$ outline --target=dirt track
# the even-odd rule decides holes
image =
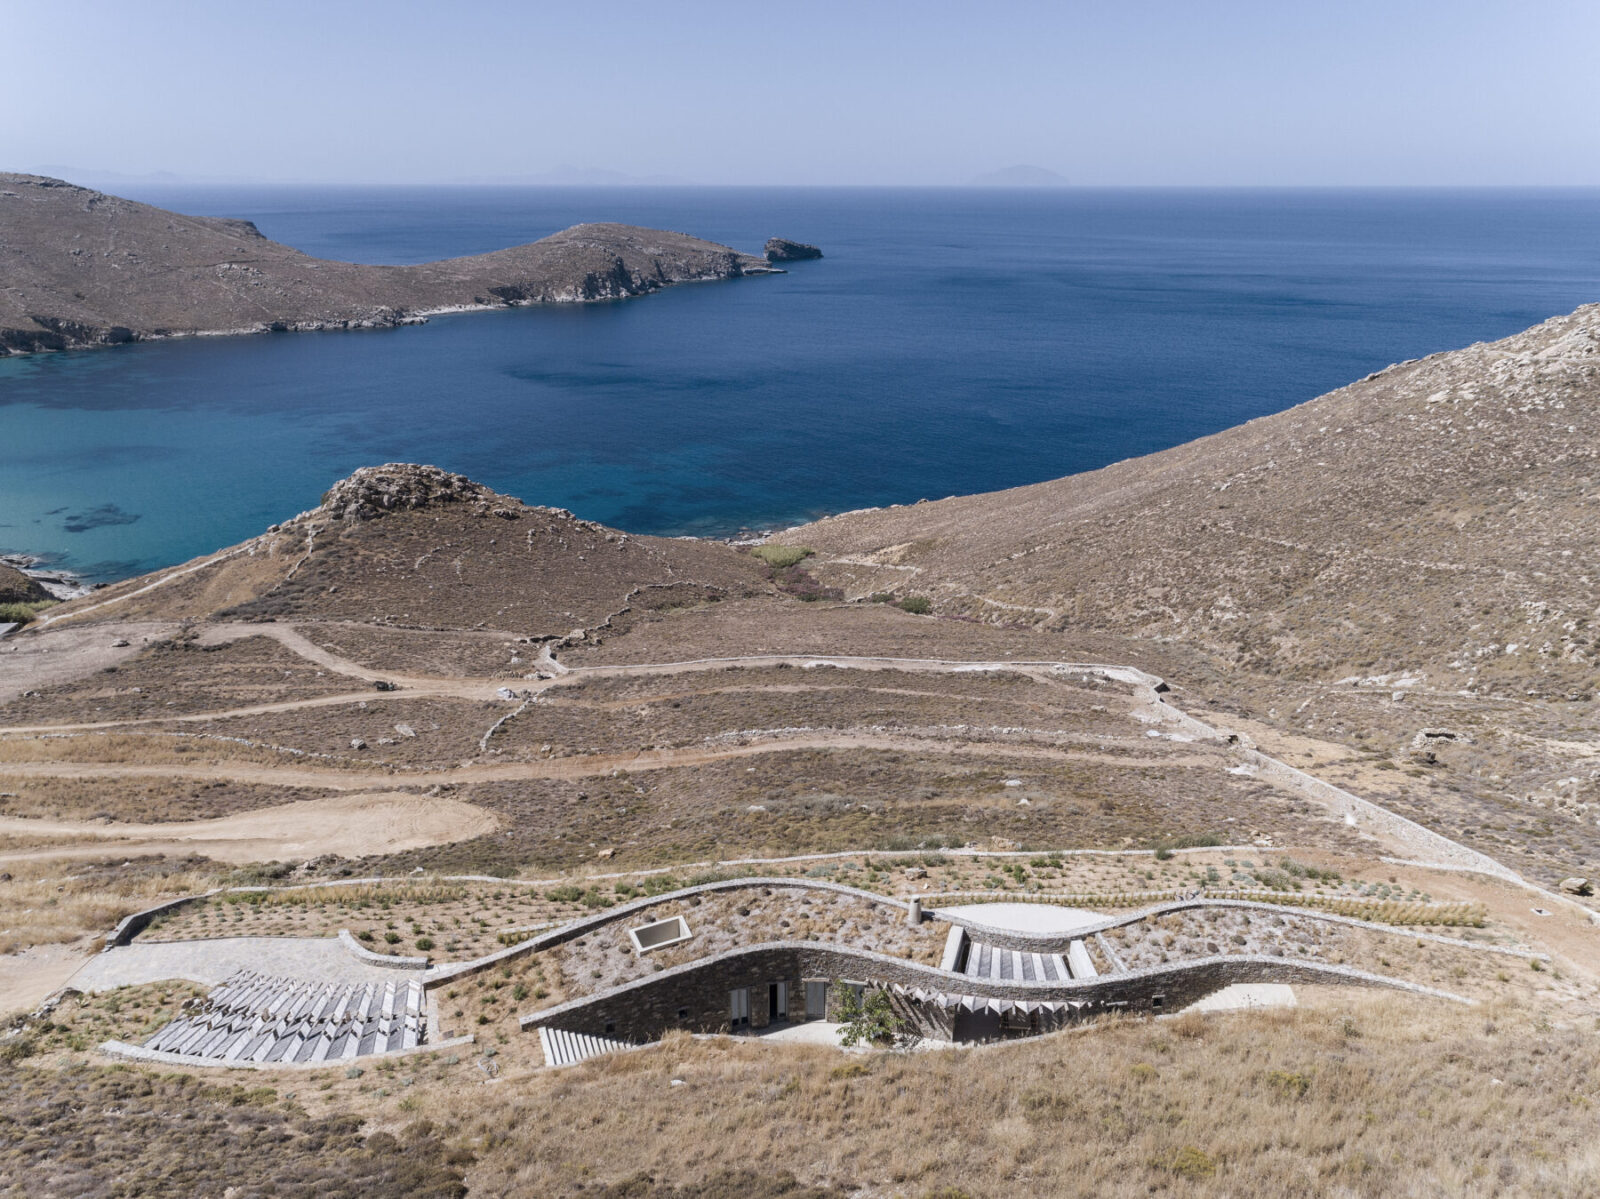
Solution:
[[[362,793],[277,806],[219,819],[155,824],[130,824],[37,820],[0,816],[0,835],[41,836],[67,841],[66,845],[1,855],[0,862],[67,857],[104,857],[108,852],[181,855],[195,853],[230,863],[305,858],[328,854],[350,857],[389,853],[484,835],[499,826],[492,814],[456,799],[440,796],[418,796],[389,791]]]
[[[357,774],[241,764],[196,766],[38,763],[7,764],[9,773],[39,776],[221,778],[247,782],[320,786],[351,790],[391,788],[402,779],[407,786],[528,779],[575,779],[613,772],[676,768],[765,753],[799,750],[862,749],[991,756],[999,750],[1011,757],[1052,760],[1073,759],[1110,767],[1148,765],[1149,759],[1048,746],[887,734],[772,730],[758,733],[729,733],[725,742],[709,736],[705,745],[500,763],[488,758],[451,769]],[[568,668],[556,663],[545,647],[538,660],[554,677],[530,680],[516,689],[525,697],[584,678],[689,674],[735,666],[886,670],[946,674],[1005,670],[1025,674],[1042,682],[1060,682],[1075,674],[1094,673],[1134,687],[1126,713],[1147,726],[1164,727],[1184,740],[1217,737],[1218,731],[1164,702],[1156,689],[1160,681],[1138,669],[1112,665],[1042,661],[969,661],[844,655],[838,656],[767,654],[673,662]],[[372,671],[320,648],[288,624],[224,624],[207,627],[203,637],[213,644],[264,633],[307,660],[362,681],[387,680],[395,689],[381,693],[398,698],[447,694],[481,698],[502,688],[491,681],[469,677],[400,677]],[[357,699],[355,693],[231,710],[237,713],[335,705]],[[1198,755],[1163,757],[1162,767],[1196,767],[1216,764]],[[1300,776],[1304,785],[1288,782],[1320,804],[1327,802],[1310,778]],[[53,725],[12,732],[63,732],[84,726]],[[1403,856],[1416,856],[1403,836],[1393,846]],[[1470,853],[1457,844],[1438,838],[1448,852]],[[1394,825],[1392,814],[1369,805],[1368,810]],[[216,719],[215,711],[186,719]],[[49,851],[38,848],[28,856],[49,856]],[[95,728],[115,728],[120,722],[104,722]],[[460,839],[441,834],[431,841]]]

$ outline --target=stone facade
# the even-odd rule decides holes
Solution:
[[[1269,982],[1310,984],[1329,983],[1392,988],[1464,1002],[1460,996],[1344,967],[1254,955],[1229,955],[1097,978],[1044,983],[977,979],[869,952],[802,942],[775,942],[733,950],[522,1017],[523,1031],[545,1026],[632,1041],[654,1040],[673,1028],[697,1032],[730,1031],[730,991],[750,989],[750,1029],[768,1026],[768,987],[781,981],[789,984],[791,1020],[804,1018],[804,981],[839,980],[875,986],[1018,1001],[1076,1001],[1085,1015],[1108,1010],[1159,1013],[1176,1010],[1230,984]],[[895,1003],[924,1036],[950,1040],[957,1030],[939,1005],[901,995]]]

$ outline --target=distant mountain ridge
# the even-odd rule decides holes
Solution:
[[[761,258],[691,236],[618,224],[581,224],[535,242],[474,256],[408,266],[366,265],[318,259],[263,237],[250,221],[184,215],[42,176],[0,173],[0,356],[199,334],[380,327],[419,322],[434,313],[530,304],[615,299],[641,295],[675,283],[781,272]]]

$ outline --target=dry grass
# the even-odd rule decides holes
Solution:
[[[671,1038],[658,1049],[521,1080],[474,1114],[469,1131],[493,1148],[468,1177],[476,1192],[517,1196],[565,1195],[643,1174],[688,1190],[749,1161],[812,1185],[841,1185],[884,1196],[1138,1195],[1177,1194],[1206,1196],[1577,1195],[1600,1188],[1600,1154],[1594,1146],[1591,1082],[1600,1066],[1600,1044],[1591,1033],[1556,1029],[1515,1008],[1480,1010],[1463,1020],[1460,1009],[1407,1000],[1339,997],[1316,1009],[1238,1016],[1101,1024],[1085,1032],[988,1049],[862,1058],[863,1069],[840,1070],[835,1052]]]
[[[938,965],[949,926],[942,922],[926,922],[914,928],[907,924],[902,910],[844,894],[753,887],[690,897],[651,906],[575,940],[516,963],[512,976],[549,977],[564,999],[601,990],[742,946],[777,940],[811,941],[860,948],[929,965]],[[642,956],[634,950],[627,929],[676,915],[684,917],[693,932],[692,940]]]
[[[214,876],[196,859],[141,858],[128,861],[115,857],[102,862],[19,862],[7,864],[4,872],[12,877],[0,883],[0,954],[11,953],[35,945],[70,942],[109,931],[122,917],[165,899],[200,891],[214,885]]]
[[[127,823],[155,823],[223,817],[262,808],[326,797],[332,793],[322,789],[255,784],[229,780],[200,780],[145,778],[59,778],[0,775],[0,814],[33,818],[77,820],[96,819]]]
[[[1256,1197],[1580,1195],[1600,1188],[1600,1155],[1593,1143],[1592,1079],[1600,1072],[1600,1042],[1590,1030],[1552,1021],[1538,996],[1464,1009],[1411,998],[1301,987],[1302,1009],[1151,1021],[1112,1018],[1066,1034],[985,1048],[849,1057],[818,1048],[670,1035],[661,1046],[560,1071],[537,1071],[536,1039],[515,1032],[516,983],[498,972],[465,982],[456,996],[480,1040],[476,1051],[380,1061],[349,1071],[193,1078],[125,1070],[0,1068],[0,1103],[47,1114],[0,1127],[0,1194],[148,1194],[156,1164],[180,1177],[177,1155],[210,1153],[189,1138],[196,1124],[227,1136],[214,1111],[249,1106],[289,1121],[333,1121],[353,1135],[359,1116],[387,1156],[434,1142],[420,1158],[465,1166],[472,1194],[667,1199],[855,1194],[912,1199],[1027,1195]],[[182,988],[142,988],[64,1005],[56,1029],[33,1032],[39,1049],[75,1062],[73,1040],[152,1021]],[[265,1155],[247,1127],[226,1175],[239,1194],[297,1194],[298,1171],[315,1169],[294,1126],[281,1126],[279,1156]],[[114,1152],[146,1191],[53,1185],[65,1168],[101,1169]],[[121,1115],[97,1139],[80,1135],[112,1109],[137,1117],[138,1140],[125,1139]],[[459,1127],[417,1129],[420,1113],[458,1112]],[[137,1091],[103,1089],[132,1079]]]
[[[459,1179],[471,1152],[447,1146],[432,1126],[423,1121],[392,1134],[361,1135],[358,1116],[308,1117],[294,1099],[258,1082],[216,1085],[187,1075],[118,1069],[41,1069],[11,1066],[0,1069],[0,1195],[29,1199],[63,1196],[90,1199],[133,1196],[220,1195],[243,1199],[272,1195],[288,1199],[328,1199],[378,1194],[457,1199],[466,1192]]]
[[[28,1056],[44,1057],[57,1051],[83,1052],[111,1039],[139,1044],[180,1015],[186,1002],[203,998],[210,988],[180,979],[158,983],[123,987],[99,993],[68,992],[46,1018],[28,1023],[25,1042]]]
[[[107,666],[86,677],[24,696],[0,706],[0,725],[26,725],[152,719],[268,703],[306,699],[355,689],[351,678],[321,670],[270,638],[256,636],[221,645],[200,646],[191,630],[170,640],[160,641],[120,664]]]
[[[472,958],[502,947],[512,928],[559,922],[587,910],[580,904],[551,902],[538,889],[443,882],[398,883],[393,884],[315,887],[263,892],[230,892],[186,906],[154,920],[145,939],[184,940],[222,936],[284,936],[327,937],[349,928],[375,951],[386,953],[424,953],[451,961]]]
[[[615,867],[625,869],[739,857],[857,850],[955,847],[1047,849],[1149,847],[1168,837],[1268,838],[1273,844],[1356,849],[1361,843],[1349,830],[1323,819],[1321,808],[1252,779],[1225,774],[1220,754],[1213,766],[1036,759],[1019,762],[996,744],[973,754],[943,753],[932,744],[924,751],[861,749],[787,749],[689,766],[564,779],[533,779],[471,784],[456,794],[502,818],[500,830],[477,841],[422,849],[384,861],[385,868],[463,872],[572,871],[594,860],[597,850],[615,847]],[[1008,778],[1021,778],[1022,788],[1005,787]]]

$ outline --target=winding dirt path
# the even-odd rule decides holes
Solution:
[[[217,819],[150,824],[65,821],[0,817],[0,835],[43,836],[78,843],[0,855],[0,862],[69,857],[104,857],[108,852],[198,854],[229,863],[306,858],[326,854],[354,857],[389,853],[476,837],[494,831],[499,822],[486,810],[448,796],[422,796],[389,791],[376,791],[290,803]]]
[[[306,785],[326,786],[341,775],[347,786],[452,783],[542,778],[580,778],[617,770],[642,770],[701,765],[724,759],[796,749],[872,749],[990,755],[1000,750],[1015,758],[1072,759],[1113,766],[1171,766],[1214,765],[1200,758],[1166,757],[1158,761],[1029,745],[960,741],[870,733],[804,733],[798,735],[730,734],[735,743],[512,763],[476,763],[445,771],[389,772],[379,775],[279,769],[255,766],[151,767],[106,764],[95,771],[101,778],[142,774],[280,783],[296,778],[317,780]],[[1164,702],[1162,681],[1138,668],[1105,664],[1031,660],[967,661],[886,656],[762,654],[668,662],[567,668],[560,665],[545,645],[538,658],[552,677],[527,681],[509,696],[525,704],[543,691],[587,678],[666,676],[731,667],[795,667],[947,673],[1018,672],[1048,683],[1070,683],[1074,676],[1093,675],[1130,686],[1127,714],[1156,733],[1182,740],[1220,741],[1224,735],[1216,728]],[[1524,882],[1505,866],[1397,814],[1247,747],[1239,753],[1274,781],[1335,812],[1405,858],[1421,855]],[[254,635],[271,635],[291,651],[326,668],[363,680],[386,679],[396,689],[380,693],[395,696],[459,694],[481,699],[488,688],[498,695],[505,685],[470,677],[417,678],[382,675],[322,649],[289,625],[215,625],[207,634],[218,642]],[[231,711],[240,714],[349,702],[349,697],[322,697]],[[63,775],[65,763],[5,765],[13,773]],[[32,732],[65,731],[70,726],[33,726]],[[217,712],[182,719],[216,719]]]
[[[1051,761],[1071,761],[1132,768],[1157,766],[1211,768],[1216,762],[1201,756],[1140,757],[1073,751],[1000,742],[943,742],[927,738],[843,734],[782,736],[716,746],[696,746],[582,755],[521,762],[494,762],[444,769],[366,771],[326,770],[246,764],[150,764],[59,762],[0,762],[0,775],[13,777],[112,778],[152,777],[218,780],[342,790],[541,779],[579,779],[623,771],[670,769],[793,750],[840,750],[865,749],[987,757],[1003,752],[1007,757]],[[36,832],[42,823],[25,821]],[[8,831],[0,817],[0,832]]]

